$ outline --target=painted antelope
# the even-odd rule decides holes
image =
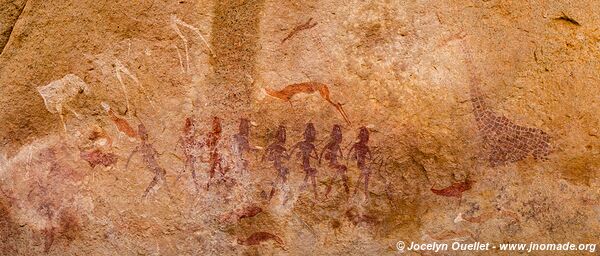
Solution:
[[[311,94],[317,92],[319,93],[321,97],[335,107],[337,111],[341,114],[344,120],[349,124],[351,124],[348,116],[344,110],[341,103],[333,101],[330,96],[330,92],[328,86],[325,84],[317,82],[305,82],[303,83],[291,84],[286,86],[280,90],[274,90],[269,88],[265,88],[265,92],[270,96],[289,102],[294,95],[302,93]]]

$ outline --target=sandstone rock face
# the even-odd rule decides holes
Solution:
[[[3,8],[0,14],[0,49],[3,49],[11,35],[16,22],[22,13],[25,6],[26,1],[23,0],[19,1],[15,1],[3,0],[0,4]]]
[[[600,86],[600,1],[309,1],[223,0],[147,1],[30,0],[24,1],[0,1],[0,190],[0,255],[317,255],[396,255],[398,241],[425,243],[577,243],[594,244],[600,241]],[[466,252],[446,251],[441,254],[458,255]],[[487,253],[511,255],[494,249]]]

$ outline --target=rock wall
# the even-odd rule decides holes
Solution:
[[[267,1],[263,0],[183,1],[47,1],[0,1],[0,171],[0,255],[120,255],[307,254],[396,255],[398,241],[451,243],[455,241],[493,243],[595,243],[599,242],[600,180],[599,98],[600,68],[600,2],[590,1]]]

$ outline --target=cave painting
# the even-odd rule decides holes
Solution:
[[[316,199],[318,195],[317,188],[316,179],[317,169],[312,166],[310,162],[311,158],[318,160],[317,150],[314,144],[316,137],[316,131],[313,123],[307,123],[304,133],[304,140],[297,143],[292,147],[290,154],[293,156],[293,153],[297,148],[301,151],[297,154],[302,158],[302,167],[305,174],[304,181],[301,188],[302,191],[305,188],[309,179],[313,186],[313,190],[315,198]]]
[[[64,109],[71,111],[78,119],[81,116],[69,106],[70,102],[74,101],[78,94],[90,95],[90,90],[87,84],[79,77],[73,74],[67,74],[62,78],[51,82],[44,86],[37,87],[37,90],[43,99],[47,110],[51,113],[55,113],[59,115],[61,123],[63,126],[64,131],[67,131],[66,124],[64,120]]]
[[[522,126],[516,124],[508,118],[494,112],[485,102],[484,96],[479,87],[481,81],[474,71],[470,53],[465,49],[467,68],[470,72],[469,87],[469,94],[477,127],[483,138],[483,143],[488,155],[487,160],[492,167],[505,165],[523,160],[531,154],[535,160],[545,159],[551,153],[550,144],[550,137],[547,133],[540,129]]]
[[[64,143],[57,137],[48,137],[32,143],[29,147],[24,148],[17,156],[6,162],[0,168],[5,178],[0,181],[0,200],[7,203],[10,214],[17,216],[24,216],[21,227],[29,226],[34,235],[39,238],[39,245],[44,253],[52,253],[52,246],[57,243],[69,243],[79,236],[82,228],[81,223],[89,212],[89,208],[81,207],[85,196],[82,185],[87,173],[80,168],[76,163],[79,159],[72,149],[73,144]],[[0,216],[1,222],[10,217],[6,210],[0,210]],[[5,239],[0,239],[0,245],[5,242]],[[3,233],[2,238],[6,234],[11,235],[15,233]],[[5,227],[0,225],[0,232]],[[2,255],[17,255],[8,253]]]
[[[285,126],[281,125],[278,128],[276,136],[276,141],[269,145],[266,149],[262,159],[264,161],[265,159],[269,161],[273,162],[273,166],[277,172],[277,177],[270,192],[269,197],[269,201],[275,195],[277,188],[282,186],[286,184],[289,171],[285,163],[290,157],[285,146],[286,138],[286,130]]]
[[[465,181],[461,182],[456,182],[447,187],[440,189],[436,189],[432,187],[430,190],[435,194],[440,196],[451,197],[462,198],[462,193],[466,191],[471,189],[475,181],[469,180],[470,179],[465,179]]]
[[[136,138],[138,134],[137,133],[134,128],[130,125],[128,121],[118,116],[112,109],[108,103],[102,101],[101,105],[106,112],[109,116],[111,120],[119,131],[131,138]]]
[[[357,184],[355,188],[354,194],[356,194],[358,190],[360,182],[363,181],[364,183],[364,189],[365,197],[368,198],[369,197],[368,190],[369,179],[371,174],[371,169],[369,163],[372,158],[372,154],[369,145],[368,147],[369,137],[369,130],[365,127],[361,127],[359,131],[358,137],[358,141],[351,147],[348,153],[348,156],[355,160],[358,167],[360,171],[360,175],[358,179]],[[354,152],[354,154],[351,153]]]
[[[317,22],[312,23],[312,18],[309,18],[305,23],[298,25],[292,29],[284,39],[282,39],[281,43],[283,43],[293,37],[301,31],[313,28],[314,27],[319,23]]]
[[[209,152],[209,165],[210,163],[209,172],[209,180],[207,181],[206,190],[209,190],[211,180],[213,179],[217,170],[223,177],[230,167],[226,165],[218,147],[221,139],[222,130],[221,123],[221,119],[218,117],[213,117],[212,124],[212,131],[208,134],[204,144]]]
[[[195,124],[193,118],[189,117],[185,119],[184,126],[182,130],[182,136],[180,137],[178,145],[182,150],[184,154],[185,161],[183,170],[178,176],[176,181],[186,172],[190,172],[197,192],[199,192],[200,185],[196,171],[197,166],[201,160],[201,151],[204,145],[204,143],[199,139],[197,137],[195,133],[196,131]]]
[[[274,90],[270,88],[265,88],[265,92],[270,96],[289,102],[294,95],[303,93],[310,94],[318,92],[322,98],[335,107],[342,117],[347,124],[351,124],[350,120],[348,116],[344,110],[341,103],[337,103],[332,100],[330,96],[329,88],[326,84],[315,82],[305,82],[303,83],[291,84],[286,86],[280,90]]]
[[[89,163],[90,167],[94,168],[95,166],[100,165],[107,167],[112,165],[116,163],[117,161],[117,156],[113,153],[102,152],[100,149],[90,149],[92,150],[82,151],[80,152],[80,156],[81,158]]]
[[[341,126],[336,124],[331,131],[330,140],[322,150],[319,157],[319,163],[321,163],[323,156],[327,162],[328,160],[328,167],[334,171],[334,175],[330,180],[328,184],[326,189],[325,196],[327,198],[332,189],[333,185],[339,176],[341,176],[346,194],[349,194],[349,188],[347,170],[347,166],[338,162],[338,157],[343,159],[343,155],[341,147],[342,139],[343,139],[342,134]]]
[[[147,198],[150,192],[158,189],[165,181],[166,170],[159,165],[158,160],[158,153],[149,141],[148,136],[148,132],[143,124],[139,124],[138,129],[138,135],[141,141],[139,145],[132,151],[127,161],[126,170],[131,160],[135,153],[140,152],[142,156],[143,161],[147,169],[154,174],[153,180],[151,182],[144,191],[143,198]]]
[[[233,136],[233,152],[235,159],[236,166],[236,170],[240,173],[246,173],[248,166],[248,161],[245,155],[247,153],[257,151],[262,148],[255,146],[251,145],[249,140],[250,132],[250,126],[254,126],[257,125],[245,118],[241,118],[239,125],[239,132]]]
[[[357,194],[359,189],[363,190],[366,200],[369,196],[369,186],[374,160],[371,146],[369,145],[370,131],[365,125],[359,128],[357,138],[348,151],[345,157],[342,148],[342,127],[338,124],[333,126],[327,143],[319,151],[316,146],[317,132],[313,123],[306,123],[303,135],[303,140],[296,143],[288,150],[286,146],[286,127],[282,125],[277,128],[274,139],[264,150],[262,161],[268,160],[277,174],[268,197],[270,201],[277,191],[286,188],[290,169],[287,162],[291,160],[297,150],[301,168],[305,174],[301,191],[310,183],[315,199],[319,196],[317,169],[325,159],[325,169],[332,172],[326,179],[324,196],[328,198],[335,184],[340,183],[346,194],[350,194],[350,185],[347,165],[341,163],[340,159],[351,159],[359,172],[353,195]],[[228,140],[222,139],[222,118],[213,116],[211,129],[202,139],[198,138],[194,120],[190,117],[186,118],[179,143],[184,155],[184,167],[177,180],[186,172],[190,172],[197,192],[201,182],[197,173],[200,163],[207,163],[206,191],[218,172],[223,178],[231,168],[239,174],[248,173],[249,164],[248,157],[251,153],[262,150],[262,147],[252,145],[250,141],[250,129],[253,124],[246,118],[239,118],[238,132]],[[517,125],[507,118],[496,113],[487,105],[479,88],[479,80],[473,71],[469,83],[469,94],[477,127],[483,138],[488,160],[491,166],[498,166],[522,160],[531,154],[534,159],[543,159],[550,154],[550,136],[541,130]],[[147,168],[156,175],[144,193],[144,197],[164,180],[166,171],[158,164],[156,151],[148,142],[148,134],[142,123],[136,132],[127,121],[112,110],[108,104],[103,102],[102,106],[119,131],[133,139],[140,139],[140,144],[131,154],[141,151]],[[317,82],[305,82],[287,85],[282,90],[265,89],[266,93],[273,97],[289,102],[294,95],[319,93],[324,100],[333,105],[346,123],[351,123],[341,104],[334,102],[330,96],[329,87],[325,84]],[[435,194],[448,197],[461,197],[462,193],[471,188],[472,182],[467,180],[443,189],[430,189]],[[117,162],[114,156],[102,155],[101,151],[82,152],[81,157],[89,162],[92,167],[99,164],[107,166]],[[224,158],[229,155],[221,152],[225,145],[231,146],[225,150],[231,151],[232,159]],[[467,53],[467,68],[473,70],[470,58]]]
[[[185,117],[181,131],[181,135],[177,143],[178,147],[183,153],[183,169],[177,176],[175,183],[186,173],[190,172],[197,194],[201,185],[198,169],[203,162],[207,166],[206,191],[210,188],[212,181],[218,172],[224,179],[226,173],[233,167],[238,175],[248,173],[249,162],[247,158],[249,154],[263,149],[250,143],[250,127],[255,125],[246,118],[239,119],[238,132],[231,136],[230,145],[223,141],[222,134],[222,119],[218,117],[211,118],[211,130],[202,137],[198,136],[195,121],[192,117]],[[286,143],[286,127],[281,125],[277,128],[274,141],[265,148],[262,161],[270,161],[277,174],[268,197],[269,201],[280,190],[286,190],[289,172],[288,162],[297,150],[304,176],[304,180],[300,190],[304,189],[310,183],[315,199],[319,197],[316,162],[320,165],[325,159],[328,168],[333,171],[326,183],[325,198],[331,193],[333,186],[340,177],[345,192],[349,195],[350,185],[347,166],[339,161],[345,157],[342,151],[342,126],[338,124],[333,126],[327,143],[320,151],[315,144],[317,133],[314,123],[307,123],[303,135],[304,139],[296,143],[288,150]],[[143,124],[139,124],[137,131],[133,129],[129,122],[114,112],[107,103],[103,102],[102,105],[116,129],[131,139],[139,142],[127,159],[125,170],[127,170],[132,158],[136,153],[140,152],[146,168],[154,174],[153,179],[143,193],[143,198],[147,197],[149,193],[160,188],[161,184],[165,183],[166,170],[160,166],[158,159],[158,153],[149,141],[148,131]],[[369,130],[364,126],[359,129],[358,141],[352,145],[346,157],[355,160],[360,173],[355,195],[359,186],[363,186],[365,195],[368,199],[368,185],[371,172],[372,156],[369,144]],[[117,162],[117,156],[98,150],[81,151],[81,158],[87,161],[91,167],[98,165],[110,166]],[[221,150],[228,145],[233,157],[226,159]],[[109,136],[103,133],[102,137]]]

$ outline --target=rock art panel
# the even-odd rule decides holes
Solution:
[[[69,107],[68,103],[73,100],[74,100],[77,95],[82,94],[90,95],[90,90],[86,83],[79,77],[73,74],[67,74],[61,79],[53,81],[47,85],[38,87],[37,89],[44,101],[46,108],[49,112],[59,114],[62,123],[65,130],[67,130],[63,115],[64,115],[63,110],[69,110],[77,117],[81,116]]]
[[[55,137],[50,137],[31,144],[24,148],[15,156],[9,159],[5,159],[2,168],[3,179],[1,184],[3,197],[7,205],[7,214],[2,218],[11,219],[20,225],[25,226],[41,239],[42,243],[38,246],[30,243],[39,252],[49,253],[56,243],[68,244],[73,240],[81,238],[81,231],[83,223],[87,220],[93,208],[90,198],[83,189],[83,182],[87,175],[87,170],[82,163],[76,156],[72,145],[63,143]],[[11,243],[5,237],[3,242]]]
[[[600,178],[599,102],[598,17],[593,13],[600,5],[594,1],[555,2],[485,1],[265,1],[261,0],[111,1],[24,1],[0,2],[0,186],[0,255],[397,255],[399,242],[450,244],[458,243],[578,243],[588,247],[574,254],[589,253],[599,240]],[[468,251],[406,251],[406,254],[463,255]],[[496,249],[483,254],[503,254]]]

